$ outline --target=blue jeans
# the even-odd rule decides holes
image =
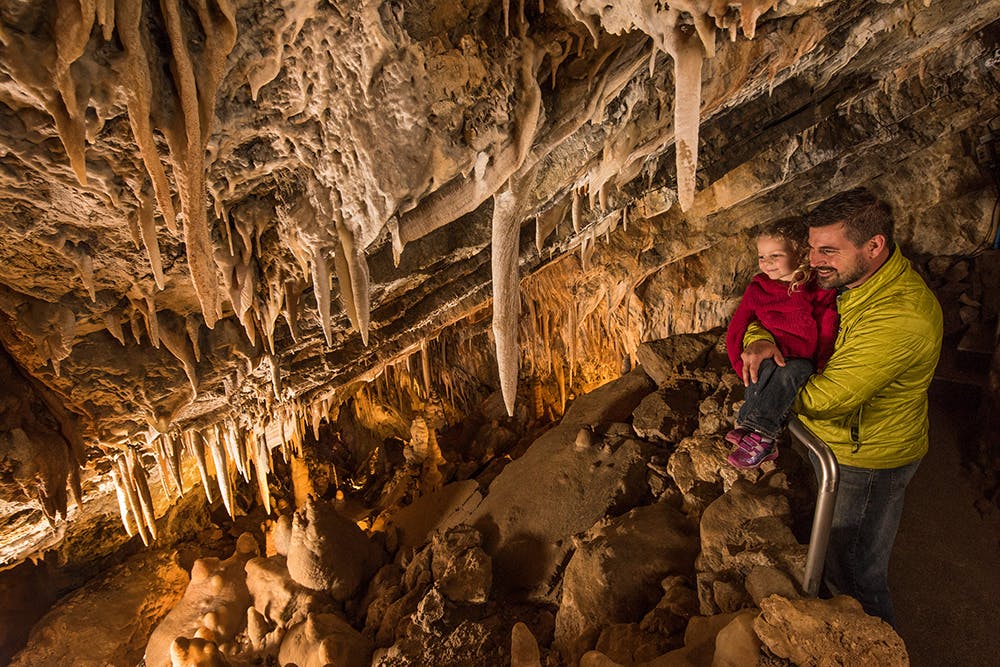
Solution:
[[[745,401],[737,416],[737,423],[742,428],[756,432],[776,440],[783,430],[799,389],[814,372],[814,366],[810,360],[802,358],[790,358],[782,368],[769,358],[761,363],[758,374],[758,381],[747,387],[745,393]]]
[[[895,625],[895,618],[888,586],[888,565],[893,544],[901,518],[905,489],[921,461],[917,461],[902,467],[890,469],[868,469],[841,465],[838,490],[825,564],[824,581],[832,594],[846,594],[858,599],[867,613]],[[815,456],[810,454],[816,470]]]

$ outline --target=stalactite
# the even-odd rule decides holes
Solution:
[[[133,537],[136,533],[136,528],[134,527],[129,508],[124,483],[119,474],[117,466],[113,464],[111,468],[110,473],[115,489],[121,519],[124,527],[129,537]]]
[[[519,311],[518,264],[518,244],[520,225],[520,189],[512,186],[495,194],[491,242],[492,256],[493,312],[492,329],[494,336],[501,391],[508,414],[513,417],[516,396],[520,353],[517,336]]]
[[[205,0],[195,6],[205,37],[198,55],[204,58],[203,67],[196,71],[177,0],[166,0],[161,3],[165,26],[173,54],[172,72],[177,88],[183,131],[178,132],[168,127],[165,132],[176,167],[174,174],[181,197],[184,214],[184,238],[191,278],[207,325],[210,329],[221,316],[217,271],[204,201],[206,189],[204,153],[213,113],[215,94],[225,60],[235,42],[236,32],[234,9],[228,0],[216,0],[217,13],[210,11]]]
[[[155,521],[156,516],[145,470],[134,449],[129,449],[125,456],[129,474],[135,486],[142,515],[151,539],[155,541],[157,534]]]
[[[153,136],[150,119],[152,92],[152,86],[144,38],[140,30],[143,4],[126,0],[117,0],[117,30],[125,51],[123,66],[123,77],[129,121],[141,157],[149,174],[163,219],[171,231],[177,232],[176,216],[166,175]]]
[[[186,447],[190,455],[194,457],[199,474],[206,497],[207,503],[213,503],[214,497],[211,484],[210,484],[205,453],[205,446],[204,441],[200,433],[193,429],[184,430],[184,436]]]
[[[148,195],[144,192],[141,196],[139,210],[139,228],[141,232],[142,239],[156,284],[159,289],[164,289],[165,283],[152,208],[152,203]]]
[[[181,364],[192,389],[193,398],[198,397],[198,378],[194,351],[188,346],[189,338],[185,329],[185,323],[170,311],[165,311],[162,323],[157,317],[157,336],[163,343],[166,348]]]
[[[252,446],[253,456],[253,460],[260,498],[266,514],[269,514],[271,509],[271,500],[269,487],[267,477],[271,469],[270,451],[265,438],[254,436]]]
[[[364,255],[357,247],[355,235],[342,221],[337,220],[336,227],[340,243],[340,252],[334,253],[334,261],[337,273],[340,297],[352,326],[360,333],[363,344],[367,346],[370,317],[369,276],[367,265]]]
[[[216,473],[216,478],[222,499],[230,518],[235,518],[234,510],[233,491],[226,452],[217,427],[208,427],[207,432],[207,445],[213,461]]]
[[[188,314],[185,318],[185,328],[189,339],[191,343],[195,360],[197,362],[201,361],[200,342],[200,323],[197,314]]]
[[[148,547],[151,542],[148,526],[143,518],[139,495],[134,480],[128,469],[126,461],[126,455],[117,456],[115,460],[119,477],[122,481],[129,513],[134,520],[139,534],[144,544]]]
[[[121,322],[117,314],[113,309],[104,314],[103,319],[107,330],[123,347],[126,343],[124,333]]]
[[[147,434],[146,438],[148,447],[153,453],[160,471],[160,480],[164,495],[168,499],[173,497],[173,495],[167,481],[169,475],[167,465],[164,438],[151,434]]]
[[[701,76],[704,51],[700,39],[686,31],[684,27],[675,23],[668,37],[666,46],[674,61],[675,83],[674,126],[678,191],[678,200],[683,211],[689,211],[693,205],[696,184],[695,173],[697,168],[701,94]]]
[[[581,220],[582,198],[579,188],[574,187],[572,194],[571,219],[574,233],[579,233],[581,226]]]
[[[278,357],[273,354],[268,354],[266,357],[269,365],[271,382],[274,398],[280,400],[281,395],[281,387],[280,364]]]
[[[318,249],[314,254],[311,262],[313,287],[317,303],[321,326],[327,346],[332,346],[332,336],[330,306],[330,294],[331,288],[329,268],[326,252]]]
[[[426,339],[422,339],[420,343],[421,363],[421,367],[423,387],[423,391],[425,398],[430,397],[432,387],[431,383],[430,362],[430,356],[428,348],[428,343]]]
[[[179,436],[175,433],[170,433],[165,436],[164,450],[166,455],[168,470],[180,496],[184,494],[184,489],[181,471],[181,442]]]

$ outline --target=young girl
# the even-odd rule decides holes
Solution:
[[[807,225],[800,218],[786,218],[768,225],[756,238],[760,273],[754,277],[745,292],[727,330],[727,351],[734,370],[742,376],[743,338],[749,324],[755,320],[771,333],[787,363],[782,368],[769,359],[760,366],[757,382],[747,385],[744,404],[738,413],[737,427],[725,436],[735,446],[727,459],[734,467],[751,468],[779,456],[775,442],[784,427],[798,390],[815,370],[821,370],[832,353],[837,331],[836,291],[818,289],[808,263]]]

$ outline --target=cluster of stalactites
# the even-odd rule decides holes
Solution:
[[[757,20],[765,12],[777,6],[779,0],[671,0],[664,2],[649,0],[630,0],[614,3],[595,0],[562,0],[564,7],[588,28],[596,43],[601,28],[610,33],[620,33],[637,29],[651,36],[653,41],[650,66],[652,72],[658,51],[667,52],[673,58],[675,87],[674,126],[678,199],[682,210],[690,211],[694,201],[700,119],[702,60],[707,57],[714,57],[716,33],[719,29],[727,31],[731,40],[735,41],[739,27],[749,40],[755,36]]]

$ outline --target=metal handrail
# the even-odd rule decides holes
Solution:
[[[797,417],[793,416],[788,425],[789,431],[815,455],[814,466],[818,460],[820,471],[820,476],[813,521],[802,584],[806,594],[812,598],[818,595],[831,528],[839,481],[839,466],[829,446],[809,430]]]

